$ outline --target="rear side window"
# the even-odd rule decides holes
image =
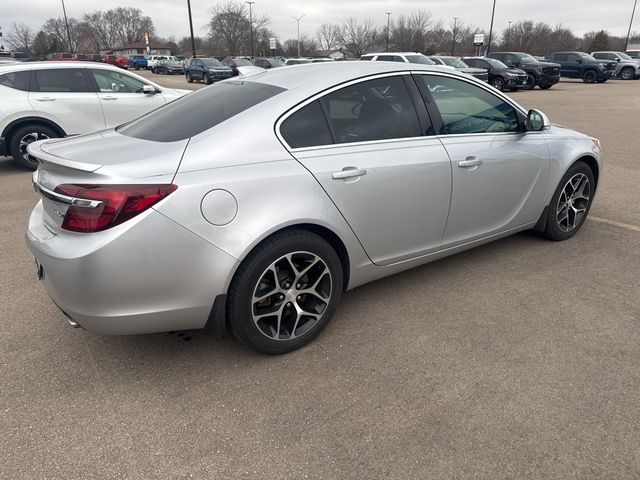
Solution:
[[[18,72],[13,72],[0,75],[0,85],[11,88],[23,91],[28,91],[29,87],[29,71],[20,71]]]
[[[563,62],[567,62],[568,60],[568,55],[566,54],[557,54],[553,56],[553,60],[556,61]]]
[[[70,68],[63,69],[50,69],[34,70],[34,86],[33,90],[37,92],[62,92],[66,93],[81,92],[87,92],[92,91],[89,87],[85,78],[84,72],[80,69]]]
[[[118,132],[124,135],[145,140],[164,142],[171,142],[178,141],[195,136],[270,98],[286,90],[272,85],[255,82],[232,81],[215,84],[180,98],[133,121],[117,128]]]
[[[295,148],[299,148],[315,146],[327,145],[332,143],[332,138],[323,112],[319,102],[317,100],[299,110],[284,121],[280,130],[283,137],[290,147]]]

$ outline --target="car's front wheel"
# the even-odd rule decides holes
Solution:
[[[584,83],[596,83],[597,79],[597,74],[595,71],[591,70],[587,70],[586,73],[585,71],[582,78]]]
[[[205,73],[203,76],[203,83],[206,85],[210,85],[212,82],[211,77],[207,74]]]
[[[193,83],[193,79],[190,72],[187,72],[186,75],[186,79],[188,83]]]
[[[24,126],[16,130],[11,137],[10,147],[12,155],[15,161],[24,167],[30,170],[37,170],[38,162],[27,153],[27,148],[30,143],[40,140],[59,137],[54,130],[45,126],[35,124]]]
[[[587,217],[591,206],[595,190],[594,176],[590,167],[582,161],[578,161],[570,167],[561,180],[553,196],[550,204],[544,233],[547,238],[558,241],[570,238],[580,229]]]
[[[492,86],[500,91],[504,91],[505,87],[505,81],[500,77],[494,77],[491,81]]]
[[[268,239],[256,248],[242,263],[235,275],[228,292],[227,307],[229,324],[236,337],[247,346],[267,354],[283,354],[299,348],[313,340],[328,324],[342,295],[343,287],[343,276],[342,265],[336,252],[324,239],[310,232],[296,230],[279,233]]]
[[[536,77],[534,74],[528,73],[527,76],[527,80],[526,87],[524,87],[528,90],[532,90],[535,88],[537,80],[536,81]]]
[[[630,67],[626,67],[622,69],[620,73],[620,77],[624,80],[632,80],[634,77],[634,73],[635,75],[634,69]]]

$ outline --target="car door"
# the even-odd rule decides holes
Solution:
[[[99,99],[105,119],[106,127],[113,127],[129,121],[165,104],[165,100],[161,93],[148,94],[143,92],[143,87],[148,84],[124,71],[115,71],[107,69],[88,68],[90,78],[97,88]]]
[[[467,80],[439,74],[416,74],[416,80],[431,110],[439,131],[439,138],[446,149],[452,162],[452,195],[449,216],[444,236],[443,248],[457,245],[503,232],[537,221],[543,209],[550,160],[544,132],[523,132],[521,116],[505,97]]]
[[[395,74],[357,81],[329,92],[294,112],[281,124],[280,131],[293,156],[313,174],[344,216],[374,263],[386,265],[440,249],[449,207],[451,188],[451,169],[448,155],[434,133],[416,87],[409,74]]]
[[[83,68],[39,68],[32,71],[29,102],[37,114],[54,122],[62,128],[67,135],[71,135],[95,131],[105,128],[105,121],[98,96],[86,77]]]

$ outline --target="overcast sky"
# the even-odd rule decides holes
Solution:
[[[392,15],[407,14],[416,9],[427,9],[437,18],[442,19],[447,23],[454,17],[458,17],[467,24],[473,24],[488,31],[490,23],[492,0],[312,0],[301,1],[287,0],[256,0],[253,9],[258,14],[267,13],[272,20],[271,27],[281,41],[296,37],[296,22],[290,17],[304,15],[300,23],[301,34],[315,35],[317,27],[325,21],[339,22],[349,16],[374,18],[381,26],[387,22],[385,12],[390,11]],[[506,29],[508,21],[529,20],[546,22],[553,25],[561,23],[580,35],[590,30],[605,29],[614,34],[622,36],[626,35],[634,0],[497,0],[494,28],[498,30]],[[137,7],[152,18],[159,36],[165,37],[174,36],[178,38],[189,34],[186,0],[128,0],[124,2],[116,0],[65,0],[68,16],[79,18],[85,12],[99,9],[106,10],[119,6]],[[61,0],[0,0],[0,26],[6,33],[14,21],[23,22],[37,30],[48,18],[62,16]],[[202,35],[209,16],[208,12],[215,2],[203,0],[191,0],[195,35]],[[640,30],[640,11],[637,11],[633,31]]]

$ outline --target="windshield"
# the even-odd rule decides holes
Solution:
[[[499,69],[503,69],[508,68],[504,63],[496,59],[487,58],[483,59],[493,68]]]
[[[456,58],[452,57],[440,57],[441,59],[446,65],[451,66],[457,69],[464,68],[468,68],[468,65],[466,64],[462,61]]]
[[[221,62],[216,59],[212,58],[203,58],[205,59],[201,59],[201,60],[206,67],[219,67],[223,66]]]
[[[585,53],[579,52],[578,55],[583,61],[593,62],[597,62],[597,59],[590,55]]]
[[[406,55],[405,57],[409,63],[421,64],[430,65],[435,65],[436,63],[431,60],[427,57],[423,55]]]
[[[284,63],[279,60],[275,59],[271,59],[270,62],[273,68],[281,67],[284,66]]]
[[[520,54],[515,54],[515,56],[518,60],[519,62],[524,63],[538,63],[539,61],[532,56],[528,54],[522,53],[518,53]]]
[[[166,61],[162,61],[165,65],[172,66],[181,66],[181,65],[178,61],[172,60],[164,60]]]
[[[625,53],[620,52],[616,54],[622,59],[625,60],[633,60],[630,56]]]
[[[236,66],[240,67],[241,66],[251,66],[253,65],[249,60],[240,58],[235,58],[234,61],[236,65]]]

